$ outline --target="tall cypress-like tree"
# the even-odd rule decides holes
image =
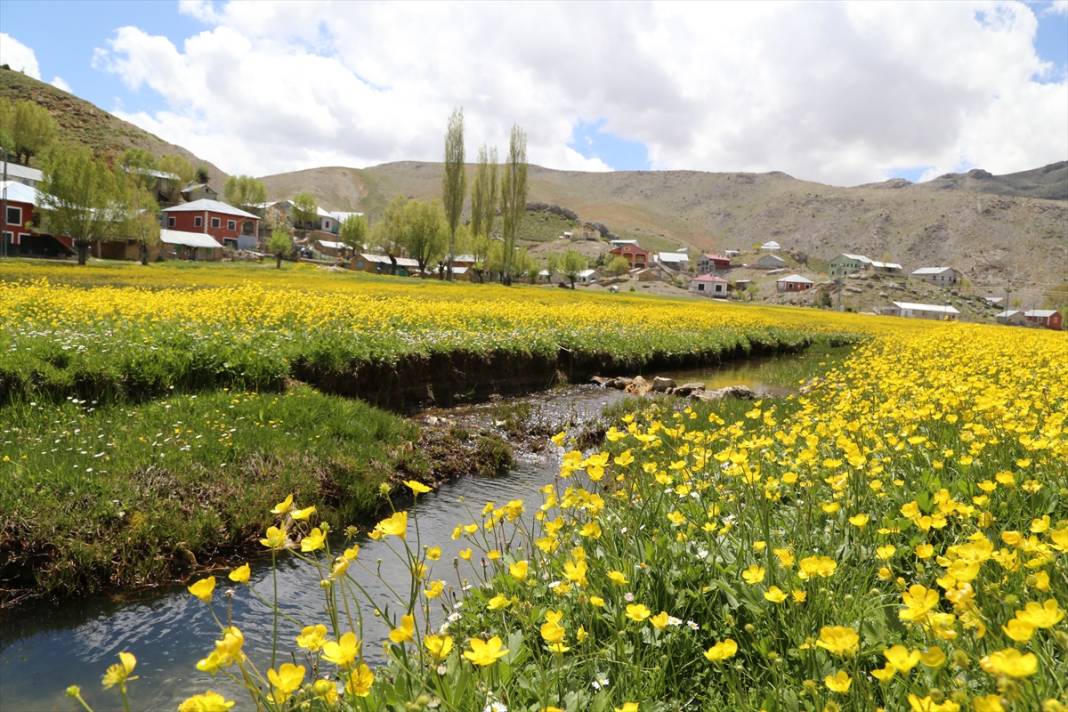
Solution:
[[[464,158],[463,112],[460,107],[454,111],[449,119],[445,140],[445,156],[443,182],[443,205],[448,228],[448,237],[446,275],[448,280],[452,280],[452,263],[455,256],[456,233],[462,214],[466,188],[466,178]]]
[[[501,181],[501,200],[503,251],[503,278],[506,285],[511,285],[514,266],[516,241],[519,225],[525,212],[527,196],[527,177],[526,134],[517,126],[513,126],[510,139],[509,151]]]

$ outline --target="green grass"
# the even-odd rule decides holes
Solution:
[[[97,409],[73,403],[56,406],[28,403],[7,406],[0,432],[0,549],[5,554],[0,571],[6,587],[54,594],[82,594],[110,586],[135,586],[184,573],[196,557],[199,562],[244,548],[268,523],[268,506],[293,491],[301,503],[317,505],[336,522],[364,519],[378,507],[378,487],[400,467],[421,468],[419,449],[411,447],[418,430],[412,423],[359,402],[323,395],[305,386],[280,394],[216,392],[198,395],[182,395],[139,406],[116,406]]]
[[[579,224],[563,217],[546,211],[528,211],[520,223],[517,237],[520,242],[547,242],[558,239],[563,232],[578,232]]]

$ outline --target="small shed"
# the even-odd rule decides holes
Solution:
[[[765,269],[769,270],[776,269],[780,269],[786,267],[786,262],[779,256],[771,254],[761,256],[754,264],[753,267],[760,269]]]
[[[777,291],[782,292],[790,292],[803,291],[811,288],[815,285],[812,280],[797,274],[792,274],[776,281]]]
[[[182,259],[197,260],[199,256],[204,255],[213,260],[221,259],[222,253],[222,246],[210,234],[163,229],[160,232],[161,254],[165,255],[169,254]]]
[[[995,319],[999,324],[1012,325],[1024,325],[1027,321],[1022,311],[1018,310],[1005,310],[995,315]]]
[[[1028,323],[1054,330],[1061,330],[1063,327],[1063,321],[1062,316],[1059,311],[1050,309],[1036,309],[1024,311],[1024,317]]]
[[[774,240],[770,240],[762,244],[760,248],[762,251],[771,252],[779,251],[782,249],[781,244]]]
[[[713,297],[726,297],[728,290],[728,281],[718,276],[711,274],[703,274],[690,280],[689,287],[690,291],[704,296]]]

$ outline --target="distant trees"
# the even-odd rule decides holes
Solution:
[[[526,209],[527,187],[526,134],[517,126],[513,126],[510,139],[509,150],[505,165],[501,183],[501,202],[503,249],[503,280],[506,285],[511,285],[518,228]]]
[[[339,241],[346,245],[354,253],[363,250],[368,238],[369,230],[366,218],[362,215],[350,215],[343,221],[339,227]]]
[[[445,140],[445,153],[443,183],[443,197],[444,215],[447,222],[448,236],[447,241],[446,276],[447,280],[452,280],[452,263],[455,256],[456,233],[462,215],[466,189],[466,182],[463,119],[463,112],[460,108],[455,110],[449,118]]]
[[[283,257],[292,251],[292,239],[287,229],[277,225],[272,231],[267,241],[267,251],[275,255],[276,259],[276,268],[280,269]]]
[[[250,176],[245,175],[229,176],[224,185],[224,196],[227,203],[248,210],[257,208],[266,202],[266,188],[262,182]]]
[[[630,264],[627,259],[621,256],[616,256],[609,261],[604,270],[611,275],[619,276],[630,270]]]
[[[48,110],[33,101],[25,100],[15,102],[0,99],[0,146],[12,154],[15,162],[27,165],[33,156],[42,155],[54,142],[58,132],[58,127]]]
[[[393,198],[387,206],[383,217],[374,227],[371,231],[371,243],[386,254],[391,262],[391,275],[396,273],[396,259],[404,249],[405,209],[407,202],[407,198],[398,195]]]
[[[560,267],[560,271],[570,283],[571,288],[575,289],[575,283],[580,273],[587,268],[587,261],[585,257],[575,250],[567,250],[561,258]]]
[[[160,238],[159,207],[152,193],[138,180],[128,173],[125,177],[116,175],[118,193],[114,209],[116,222],[115,231],[118,235],[137,241],[139,248],[139,260],[144,265],[148,264],[149,248],[159,243]]]
[[[181,197],[181,190],[195,179],[196,171],[186,159],[176,155],[165,155],[158,161],[158,170],[178,176],[176,180],[167,181],[162,192],[165,199],[170,202],[178,202]]]
[[[498,191],[497,172],[497,151],[484,146],[480,148],[474,183],[471,192],[471,218],[470,222],[472,234],[476,238],[491,236],[497,210]]]
[[[300,229],[307,229],[316,227],[318,222],[318,207],[314,196],[306,192],[302,192],[293,197],[293,209],[292,213],[294,226]]]
[[[448,223],[440,205],[435,202],[412,201],[406,202],[402,215],[401,243],[410,258],[415,259],[421,272],[425,272],[427,265],[439,259],[446,254]]]
[[[62,150],[54,150],[49,153],[40,190],[45,194],[44,205],[46,219],[49,229],[54,233],[72,237],[80,266],[86,264],[89,248],[92,244],[109,239],[115,230],[121,197],[116,178],[105,163],[95,158],[87,147],[64,146]]]

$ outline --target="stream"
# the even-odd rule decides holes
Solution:
[[[69,600],[57,605],[29,605],[20,609],[0,626],[0,709],[4,712],[48,712],[77,709],[64,692],[68,684],[77,684],[96,712],[120,709],[118,694],[103,691],[99,682],[104,671],[123,650],[136,654],[139,680],[130,684],[131,705],[136,710],[172,710],[188,695],[210,688],[240,702],[236,710],[246,706],[244,693],[221,675],[214,680],[195,669],[195,662],[210,653],[219,631],[207,608],[180,587],[168,587],[118,598],[103,596]],[[541,502],[540,488],[556,478],[560,453],[555,447],[527,453],[517,448],[515,466],[509,474],[499,478],[463,477],[421,497],[409,511],[417,515],[422,545],[439,545],[443,551],[430,576],[458,587],[458,578],[471,578],[478,556],[454,570],[452,561],[467,543],[450,539],[455,524],[477,520],[486,500],[501,504],[512,499]],[[715,369],[665,374],[679,383],[701,381],[712,387],[731,384],[748,385],[758,393],[776,397],[787,394],[800,378],[820,369],[830,352],[815,348],[812,353],[749,360]],[[570,423],[573,428],[596,420],[606,406],[625,397],[622,392],[572,384],[531,396],[502,400],[505,404],[530,403],[534,420],[555,425]],[[292,556],[279,557],[277,586],[284,613],[306,624],[326,622],[316,570]],[[358,565],[349,572],[378,601],[393,601],[388,584],[407,591],[408,571],[389,547],[396,544],[362,538]],[[271,656],[272,611],[239,586],[233,601],[233,620],[245,635],[245,651],[263,671]],[[381,644],[389,629],[368,614],[364,620],[364,652],[371,663],[381,656]],[[273,598],[269,559],[253,559],[251,585],[266,601]],[[493,404],[436,412],[449,418],[493,419]],[[280,652],[294,649],[293,639],[300,628],[282,619],[279,630]],[[223,615],[226,585],[225,572],[218,572],[214,606]],[[409,526],[409,541],[414,541],[414,526]],[[442,606],[436,606],[436,614],[441,620]]]

